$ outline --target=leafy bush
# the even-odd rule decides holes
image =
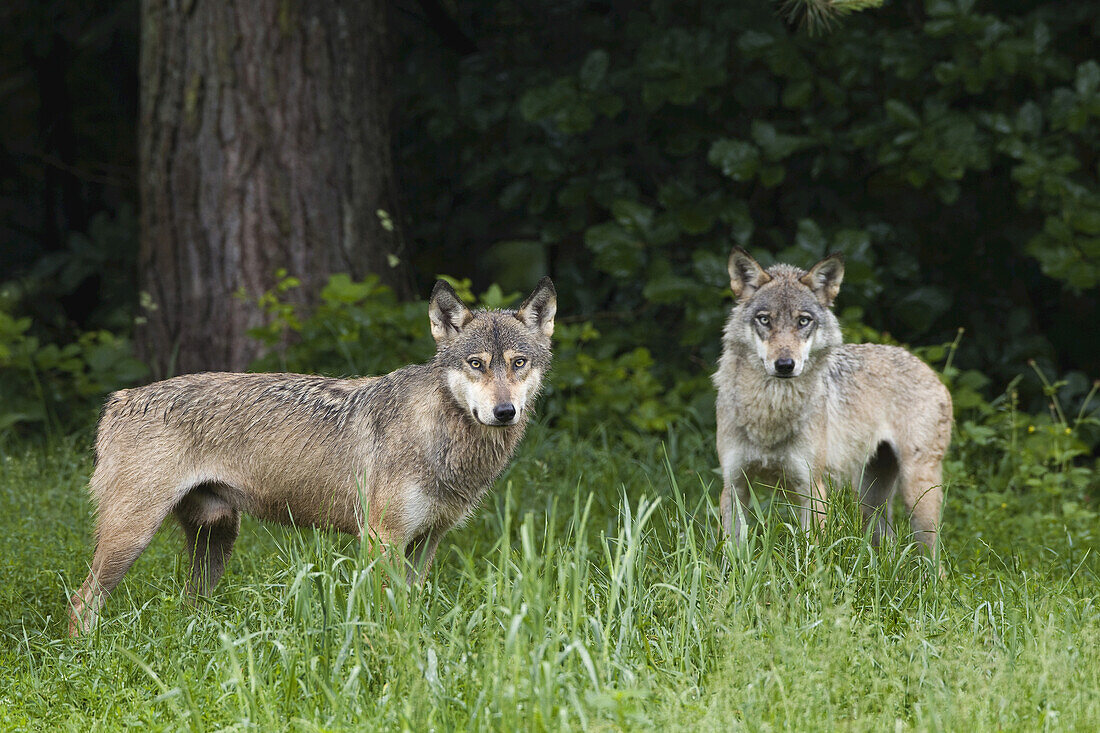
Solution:
[[[4,283],[8,301],[17,301],[21,311],[32,317],[36,328],[46,340],[63,341],[72,337],[73,321],[85,330],[105,329],[117,332],[128,332],[137,305],[138,295],[134,281],[138,251],[138,226],[136,213],[130,205],[123,205],[112,213],[100,212],[91,217],[87,232],[70,232],[65,248],[41,256],[33,265],[14,280]]]
[[[410,170],[426,170],[447,186],[411,186],[411,210],[447,213],[413,218],[419,258],[430,261],[471,242],[490,249],[503,237],[541,245],[571,311],[583,318],[614,313],[617,324],[600,330],[624,355],[641,346],[683,370],[715,359],[724,311],[725,259],[732,242],[805,266],[832,249],[845,252],[849,269],[840,305],[861,310],[861,321],[911,343],[940,343],[964,325],[970,335],[960,346],[960,361],[1005,384],[1033,357],[1054,373],[1058,359],[1079,366],[1096,363],[1097,346],[1049,324],[1068,313],[1095,320],[1097,301],[1079,295],[1100,282],[1100,184],[1095,166],[1100,149],[1100,67],[1094,57],[1095,13],[1081,5],[940,0],[893,4],[843,19],[828,35],[812,37],[785,25],[772,3],[655,0],[622,13],[617,5],[565,3],[558,13],[541,13],[507,2],[508,13],[459,3],[460,24],[477,38],[480,51],[458,63],[437,48],[409,44],[400,107],[408,112],[400,158]],[[1030,379],[1019,387],[1031,410],[1041,406],[1041,385]]]
[[[309,308],[286,299],[286,294],[301,284],[281,269],[276,287],[260,296],[259,304],[266,315],[266,324],[249,332],[269,347],[269,352],[252,365],[256,371],[318,372],[334,376],[384,374],[407,363],[426,361],[435,350],[427,326],[427,303],[422,301],[400,302],[388,286],[380,284],[378,277],[371,274],[361,281],[354,281],[346,274],[333,275],[322,290],[316,306]]]
[[[104,330],[84,332],[68,344],[44,343],[32,333],[32,320],[28,317],[17,318],[0,308],[0,435],[11,430],[38,427],[50,433],[69,430],[86,422],[108,392],[136,382],[146,374],[146,367],[131,355],[131,346],[128,340]]]
[[[1075,415],[1066,414],[1059,395],[1068,384],[1064,381],[1052,382],[1032,363],[1047,400],[1047,410],[1033,415],[1019,409],[1018,379],[1013,381],[1002,395],[987,403],[978,391],[988,380],[978,372],[963,372],[951,364],[953,349],[949,349],[943,373],[955,399],[957,420],[951,450],[945,462],[945,472],[956,481],[978,488],[955,510],[978,526],[998,520],[1011,507],[1019,531],[1046,537],[1073,529],[1075,538],[1087,541],[1096,539],[1095,528],[1100,517],[1100,463],[1089,458],[1100,434],[1100,424],[1093,405],[1099,383],[1094,383]]]
[[[88,425],[108,392],[139,382],[148,373],[144,365],[133,357],[131,342],[125,335],[131,325],[136,292],[131,283],[137,247],[137,223],[133,208],[124,205],[112,215],[102,212],[91,218],[87,233],[71,233],[64,249],[45,255],[17,278],[0,283],[0,434],[42,432],[54,435]],[[75,324],[61,306],[62,301],[79,304],[80,313]]]
[[[624,353],[617,353],[616,343],[604,339],[591,322],[559,325],[555,332],[555,362],[546,391],[545,412],[553,421],[584,434],[597,427],[618,433],[616,437],[629,445],[636,443],[637,434],[664,433],[681,420],[693,404],[692,395],[699,395],[710,405],[694,416],[706,423],[714,410],[706,375],[690,377],[673,389],[667,389],[656,373],[654,358],[646,347],[637,347]]]

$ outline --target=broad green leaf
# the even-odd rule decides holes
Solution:
[[[604,49],[598,49],[589,53],[582,65],[579,74],[580,81],[583,88],[592,91],[599,87],[606,75],[609,65],[609,54]]]
[[[760,164],[760,153],[758,148],[750,142],[722,138],[713,143],[708,153],[708,162],[718,168],[727,177],[740,182],[752,180],[758,172]]]

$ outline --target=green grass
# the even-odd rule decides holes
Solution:
[[[853,500],[835,500],[824,532],[812,537],[793,530],[789,512],[772,509],[739,551],[718,542],[716,462],[709,433],[687,429],[633,451],[535,426],[510,470],[468,526],[447,536],[426,587],[409,591],[347,537],[246,522],[226,576],[212,597],[193,608],[183,597],[182,541],[173,527],[162,531],[109,601],[97,633],[73,643],[64,637],[67,592],[82,581],[91,555],[91,520],[84,490],[91,463],[85,440],[44,449],[8,445],[0,458],[0,728],[309,729],[608,729],[1100,730],[1100,639],[1095,526],[1086,521],[1035,522],[1034,498],[974,484],[981,467],[951,468],[943,541],[947,580],[938,581],[925,558],[898,543],[873,551],[862,536]]]

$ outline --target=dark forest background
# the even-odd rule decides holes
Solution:
[[[394,366],[375,352],[398,358],[424,355],[420,305],[437,275],[447,274],[495,305],[550,273],[559,292],[560,364],[548,407],[595,424],[625,403],[637,429],[664,429],[681,414],[707,421],[712,404],[708,386],[730,297],[725,266],[730,246],[738,243],[762,259],[808,265],[830,251],[843,252],[848,266],[838,308],[849,337],[925,346],[924,357],[956,369],[956,401],[985,404],[1006,390],[1032,411],[1045,409],[1041,371],[1067,411],[1080,408],[1097,375],[1100,260],[1100,65],[1096,60],[1100,5],[1080,2],[895,1],[811,33],[771,2],[564,0],[371,2],[378,14],[342,14],[346,4],[248,3],[273,25],[271,55],[309,79],[320,57],[308,40],[320,33],[345,39],[335,58],[377,49],[370,73],[343,79],[341,105],[318,113],[320,130],[338,118],[351,140],[358,120],[372,116],[388,132],[386,171],[395,190],[376,208],[368,194],[354,200],[362,248],[381,255],[308,271],[322,253],[295,258],[294,222],[261,230],[258,247],[273,254],[246,278],[217,280],[255,346],[248,363],[204,363],[203,340],[224,319],[183,309],[175,315],[198,329],[159,343],[151,325],[167,308],[147,285],[155,231],[172,232],[179,252],[193,244],[155,202],[190,205],[141,173],[155,168],[142,136],[177,128],[144,111],[142,90],[159,49],[172,48],[164,24],[150,37],[156,1],[6,2],[0,21],[0,369],[5,369],[1,428],[61,425],[82,401],[92,404],[114,386],[198,368],[305,368],[340,373]],[[291,191],[321,161],[280,168],[282,146],[263,143],[254,152]],[[180,80],[180,115],[205,101],[198,73]],[[242,135],[263,141],[264,112],[284,91],[258,102]],[[268,57],[229,43],[226,63],[263,69]],[[196,0],[179,21],[224,26]],[[554,396],[591,389],[587,407]],[[410,348],[386,340],[407,331]]]

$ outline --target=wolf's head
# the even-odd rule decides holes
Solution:
[[[556,291],[549,277],[544,277],[517,310],[470,310],[463,304],[449,284],[441,280],[436,283],[430,299],[429,312],[432,334],[437,343],[436,363],[445,371],[447,387],[458,404],[479,423],[490,426],[505,426],[519,423],[535,398],[551,359],[550,345],[556,311]]]
[[[777,264],[766,270],[742,248],[735,247],[731,253],[728,265],[732,289],[737,301],[726,327],[726,340],[755,351],[769,377],[794,378],[802,374],[815,352],[827,347],[839,345],[842,341],[839,324],[831,309],[843,277],[843,260],[839,254],[830,255],[813,266],[808,272],[789,265]]]

